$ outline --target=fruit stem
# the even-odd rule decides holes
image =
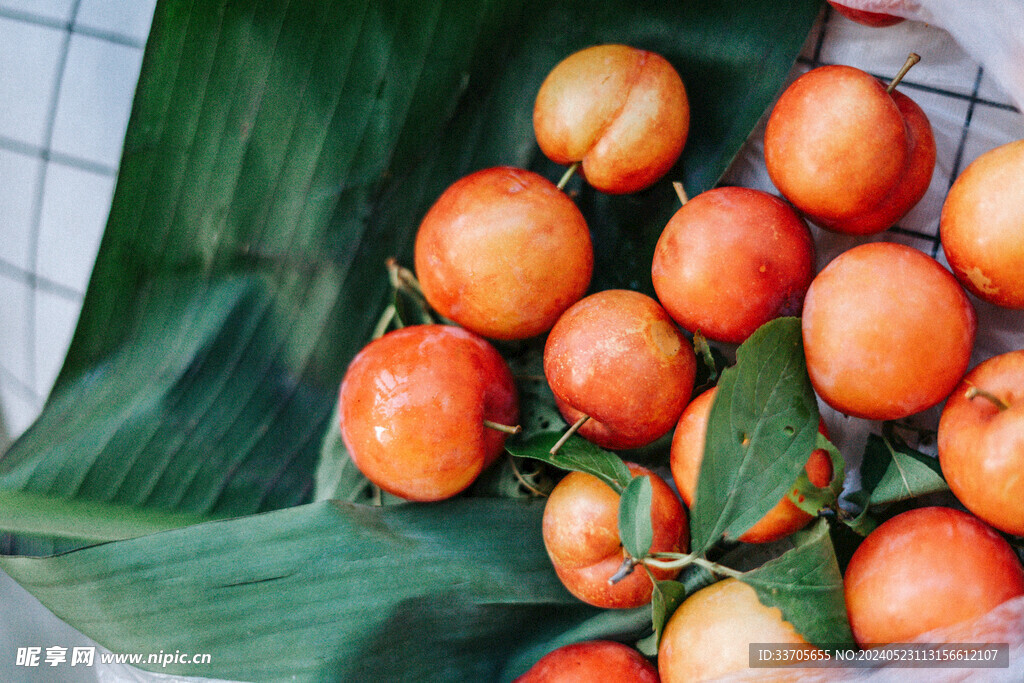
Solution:
[[[392,321],[396,320],[397,309],[394,304],[390,304],[385,310],[375,327],[372,334],[371,339],[376,340],[385,334]],[[399,320],[399,325],[401,324]]]
[[[886,92],[891,94],[895,89],[910,69],[922,59],[918,54],[912,52],[908,56],[903,66],[888,85],[886,88]]]
[[[977,397],[983,398],[989,401],[1001,411],[1009,409],[1010,405],[992,393],[972,385],[968,389],[965,393],[965,399],[972,400]]]
[[[581,163],[579,160],[570,165],[557,184],[558,190],[563,190],[565,186],[579,167]]]
[[[517,425],[511,426],[484,419],[483,424],[485,427],[508,434],[519,434],[522,430],[521,425]]]
[[[682,205],[685,205],[689,199],[684,187],[683,183],[679,181],[674,181],[672,184],[675,191]]]
[[[583,415],[572,425],[567,430],[552,447],[549,451],[550,455],[555,455],[565,442],[588,420],[591,418],[587,415]]]
[[[650,557],[646,558],[642,561],[645,565],[668,570],[680,569],[691,564],[704,568],[713,573],[734,578],[742,578],[744,573],[707,560],[695,554],[669,553],[655,553]]]
[[[638,563],[638,561],[632,557],[627,556],[617,570],[608,580],[609,585],[613,585],[630,575],[633,571]]]

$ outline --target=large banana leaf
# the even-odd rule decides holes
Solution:
[[[498,680],[520,672],[532,662],[517,660],[517,653],[537,659],[547,642],[572,629],[576,637],[589,638],[626,633],[641,634],[650,614],[644,608],[603,614],[570,596],[551,571],[539,535],[541,503],[466,498],[439,505],[379,508],[327,502],[100,545],[46,559],[8,558],[5,569],[63,617],[82,625],[115,652],[212,654],[210,667],[194,666],[190,672],[251,680],[306,678],[364,681],[391,680]],[[160,592],[140,601],[138,590],[158,585]],[[188,668],[168,666],[166,673]]]
[[[540,629],[544,637],[589,618],[556,589],[537,542],[536,510],[498,500],[461,504],[449,530],[437,511],[416,505],[396,512],[301,504],[310,500],[317,455],[346,363],[367,339],[388,294],[383,261],[393,254],[408,264],[417,221],[444,187],[471,170],[497,164],[525,165],[556,179],[560,171],[538,155],[531,128],[532,100],[543,77],[564,55],[595,42],[622,42],[656,50],[675,63],[688,87],[693,111],[690,141],[680,163],[663,183],[635,197],[606,197],[574,183],[594,235],[597,260],[595,287],[625,286],[648,291],[653,243],[676,206],[668,181],[682,178],[691,194],[713,186],[781,84],[817,11],[818,0],[800,0],[777,6],[758,0],[672,2],[491,0],[487,1],[167,0],[158,4],[138,86],[112,210],[71,350],[43,415],[0,461],[0,489],[31,494],[31,505],[0,519],[13,554],[48,554],[71,546],[49,537],[91,538],[87,531],[64,529],[68,499],[105,503],[110,519],[96,540],[136,535],[153,525],[127,522],[121,535],[109,528],[136,509],[173,511],[165,520],[241,517],[84,549],[47,559],[6,558],[0,564],[63,618],[111,648],[140,652],[184,641],[213,652],[213,666],[181,670],[206,676],[266,677],[341,675],[338,660],[396,637],[404,618],[415,626],[413,638],[443,650],[438,624],[463,619],[480,625],[461,634],[456,669],[466,677],[499,670],[529,645],[515,628]],[[403,570],[388,579],[384,566],[402,564],[399,538],[417,539],[430,535],[436,566],[452,562],[452,574]],[[354,554],[312,553],[311,548],[344,546],[348,534],[363,538],[376,559],[365,566],[373,581],[347,583]],[[298,603],[316,599],[381,611],[374,624],[339,605],[293,614]],[[286,582],[276,580],[292,537],[308,565]],[[377,678],[424,677],[405,660],[386,657]],[[515,537],[457,521],[468,511],[516,530]],[[480,591],[463,549],[471,547],[493,583]],[[210,578],[223,575],[246,585],[222,601]],[[283,631],[249,650],[245,634],[273,631]],[[47,522],[47,499],[61,515]]]

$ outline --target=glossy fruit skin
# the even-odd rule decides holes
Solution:
[[[421,222],[415,242],[415,268],[426,299],[437,312],[484,337],[506,340],[532,337],[549,330],[561,314],[587,291],[593,268],[593,252],[587,223],[574,203],[550,181],[530,171],[508,167],[496,167],[475,172],[454,183],[438,199]]]
[[[670,63],[658,54],[628,46],[611,44],[595,46],[574,53],[558,64],[545,79],[535,101],[533,119],[536,138],[543,153],[555,163],[568,164],[580,161],[583,175],[594,188],[612,194],[630,193],[645,189],[664,176],[677,160],[685,144],[689,128],[689,104],[682,80]]]
[[[782,616],[781,610],[763,605],[752,587],[738,580],[730,578],[717,582],[698,591],[684,601],[669,620],[664,630],[658,654],[658,668],[662,683],[680,683],[716,679],[729,673],[745,670],[749,667],[749,643],[765,643],[786,644],[814,649]]]
[[[776,103],[767,125],[764,140],[766,165],[773,183],[790,202],[817,224],[833,231],[860,235],[876,233],[891,227],[921,199],[928,187],[934,168],[936,150],[930,125],[922,110],[908,97],[898,92],[886,94],[885,85],[869,74],[850,66],[830,65],[808,71],[790,85]]]
[[[610,683],[659,683],[657,669],[636,650],[621,643],[604,640],[596,640],[571,644],[554,650],[543,657],[523,675],[515,679],[515,683],[592,683],[599,681]]]
[[[903,17],[883,13],[854,9],[837,2],[828,0],[828,4],[832,6],[838,13],[860,24],[872,27],[885,27],[894,25],[904,21]]]
[[[696,494],[709,416],[717,388],[711,388],[692,400],[681,416],[673,436],[670,454],[670,468],[678,491],[688,509],[692,509]],[[739,536],[737,540],[748,543],[766,543],[785,537],[803,528],[814,517],[802,510],[784,496],[779,503],[746,532]],[[815,486],[824,487],[830,483],[833,477],[832,462],[827,452],[821,449],[816,449],[810,454],[806,468],[809,478]],[[823,431],[823,423],[818,430]]]
[[[940,403],[954,389],[968,367],[977,325],[975,310],[954,277],[935,260],[910,247],[892,243],[871,243],[858,246],[838,256],[816,276],[807,293],[802,318],[802,334],[809,375],[816,393],[830,406],[848,415],[876,420],[901,419]]]
[[[813,240],[806,224],[785,202],[765,192],[740,187],[722,187],[697,195],[680,208],[667,224],[657,244],[652,265],[652,280],[659,300],[676,322],[691,332],[699,331],[709,339],[740,344],[763,324],[779,316],[800,314],[806,291],[814,275],[815,255]]]
[[[852,556],[844,578],[845,599],[853,635],[860,646],[905,642],[931,630],[953,625],[981,616],[1007,600],[1024,594],[1024,569],[1010,545],[992,529],[970,514],[944,507],[928,507],[910,510],[888,520],[868,535]]]
[[[665,434],[675,425],[692,392],[696,369],[696,358],[692,347],[662,307],[651,297],[629,290],[606,290],[584,298],[566,311],[549,334],[544,350],[544,372],[563,416],[570,425],[584,414],[591,417],[577,433],[602,447],[614,449],[634,448],[647,444]]]
[[[858,235],[872,234],[885,230],[894,225],[918,203],[927,191],[934,171],[937,151],[933,133],[928,118],[920,107],[911,99],[899,91],[894,91],[891,96],[907,125],[909,157],[900,180],[876,205],[871,211],[844,219],[820,219],[819,225],[835,232]]]
[[[368,344],[352,361],[341,384],[339,403],[341,435],[354,463],[364,475],[383,490],[413,501],[434,501],[448,498],[466,489],[503,451],[505,433],[483,426],[484,419],[511,426],[518,422],[518,400],[513,378],[503,358],[487,341],[468,331],[445,325],[418,325],[395,330]]]
[[[945,254],[955,275],[968,290],[984,300],[1003,307],[1024,309],[1024,177],[1024,139],[989,150],[973,161],[955,181],[946,198],[940,220],[940,233]]]
[[[1010,534],[1024,535],[1024,349],[991,357],[970,371],[945,403],[938,429],[938,450],[942,471],[954,494],[970,511],[987,523]],[[965,395],[971,386],[993,394],[1009,406],[1002,411],[991,401],[979,396],[969,399]]]
[[[653,587],[646,571],[638,569],[613,585],[608,582],[628,555],[622,546],[618,530],[619,494],[595,476],[579,472],[571,472],[556,485],[548,499],[543,516],[542,531],[546,549],[558,576],[567,589],[580,600],[600,608],[630,608],[650,603]],[[627,463],[633,476],[648,476],[652,485],[652,526],[654,535],[651,552],[687,552],[689,540],[688,521],[681,503],[669,486],[652,471],[631,463]],[[675,578],[679,571],[652,569],[653,575],[660,580]]]

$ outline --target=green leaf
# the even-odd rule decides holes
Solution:
[[[688,149],[670,177],[683,176],[691,191],[712,187],[772,98],[797,53],[818,7],[804,0],[768,13],[755,1],[725,8],[714,2],[660,4],[639,10],[630,3],[448,2],[437,0],[415,3],[311,0],[301,3],[162,2],[156,9],[125,144],[114,201],[79,324],[55,390],[38,423],[0,461],[0,488],[170,510],[238,515],[290,506],[313,498],[315,466],[345,365],[369,337],[390,295],[384,264],[391,255],[408,264],[416,225],[434,199],[459,176],[484,166],[506,163],[552,171],[535,147],[530,104],[547,71],[574,50],[599,41],[627,42],[660,51],[676,64],[690,87],[693,123]],[[669,179],[642,196],[604,197],[584,188],[578,196],[594,226],[598,259],[609,283],[648,289],[650,254],[674,202]],[[51,552],[54,546],[15,547],[26,552]]]
[[[595,615],[579,622],[574,626],[552,635],[546,641],[524,649],[515,654],[505,671],[513,676],[522,674],[542,657],[557,648],[574,643],[610,638],[622,642],[631,642],[650,629],[650,610],[646,606],[633,609],[617,610],[601,610]],[[504,681],[509,680],[509,675],[503,675],[500,680]]]
[[[56,614],[115,652],[187,651],[212,654],[209,666],[171,665],[160,672],[245,680],[445,680],[497,680],[511,655],[592,618],[599,613],[567,594],[552,570],[539,533],[543,503],[460,498],[443,504],[374,508],[326,501],[261,515],[207,524],[88,548],[49,558],[1,558],[0,566]],[[593,635],[618,638],[635,632],[630,614],[608,620]]]
[[[843,522],[860,535],[865,536],[877,527],[877,522],[871,514],[872,508],[949,490],[937,459],[915,450],[896,434],[889,431],[888,435],[869,434],[860,468],[861,480],[861,489],[845,496],[847,500],[861,509],[855,516],[842,516]]]
[[[807,373],[803,352],[799,318],[780,318],[764,325],[738,348],[736,365],[723,372],[710,413],[703,457],[691,519],[692,546],[695,553],[703,553],[722,536],[736,538],[750,528],[784,497],[802,471],[815,445],[819,418],[816,401]]]
[[[840,517],[841,521],[853,531],[861,537],[865,537],[873,531],[878,525],[878,521],[870,514],[869,499],[867,495],[859,491],[848,496],[847,499],[861,507],[861,511],[855,515],[847,514]]]
[[[539,460],[563,470],[584,472],[597,477],[621,494],[633,479],[628,468],[619,456],[603,449],[580,437],[574,435],[563,444],[555,454],[551,454],[550,450],[563,435],[559,432],[543,432],[526,439],[509,439],[506,443],[506,450],[514,456]]]
[[[652,600],[651,604],[653,634],[638,643],[638,649],[649,656],[656,656],[664,628],[670,618],[685,599],[697,591],[715,582],[714,576],[706,569],[689,564],[683,571],[678,580],[653,581]]]
[[[842,577],[829,534],[827,521],[821,519],[813,527],[792,536],[796,546],[779,557],[743,574],[742,580],[754,588],[761,602],[770,607],[778,607],[785,618],[811,643],[820,646],[846,646],[854,643],[846,612]]]
[[[650,479],[644,475],[630,480],[620,496],[618,516],[618,527],[620,538],[624,548],[633,558],[638,560],[647,556],[653,541],[653,529],[651,519],[651,511],[653,491]]]
[[[870,490],[870,506],[881,505],[910,499],[925,495],[949,490],[942,474],[938,460],[912,448],[894,435],[890,440],[873,434],[868,436],[862,471],[875,472],[882,471],[881,476],[873,475],[865,483],[865,490]]]

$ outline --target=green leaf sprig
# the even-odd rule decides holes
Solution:
[[[692,541],[695,552],[703,553],[722,537],[737,538],[764,516],[787,492],[801,473],[810,454],[815,447],[819,418],[816,400],[806,371],[799,318],[779,318],[764,325],[738,348],[736,365],[723,371],[709,417],[704,452],[691,518]]]

